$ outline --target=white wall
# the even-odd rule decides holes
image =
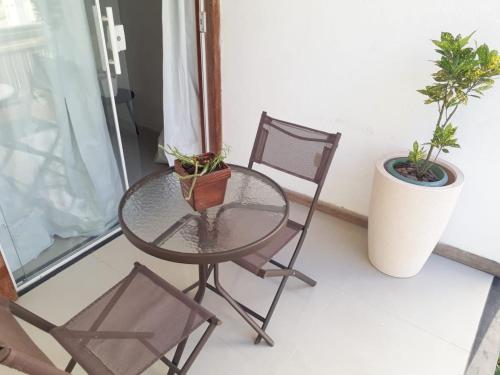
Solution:
[[[362,214],[367,214],[374,161],[386,153],[409,148],[413,140],[428,141],[436,118],[436,107],[423,105],[423,96],[415,91],[431,82],[430,75],[435,69],[430,60],[436,58],[430,39],[438,38],[441,31],[468,33],[477,29],[476,39],[500,50],[500,0],[436,0],[403,1],[399,0],[348,1],[331,0],[221,0],[221,23],[223,125],[224,141],[232,147],[231,158],[233,162],[247,163],[261,111],[266,109],[271,116],[329,131],[340,131],[343,135],[321,199]],[[466,177],[466,185],[456,210],[441,241],[500,262],[500,150],[500,83],[481,100],[472,102],[456,116],[462,150],[455,151],[447,159],[461,167]],[[311,194],[312,189],[289,178],[279,178],[283,186]]]

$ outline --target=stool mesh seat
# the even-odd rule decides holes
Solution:
[[[140,374],[160,359],[176,372],[183,374],[187,369],[180,369],[163,357],[167,352],[185,339],[205,322],[210,322],[209,326],[192,356],[187,361],[189,367],[218,321],[215,316],[183,293],[144,266],[137,263],[132,272],[64,325],[57,327],[52,325],[16,304],[3,300],[0,307],[0,363],[25,371],[26,363],[30,369],[35,360],[35,366],[52,367],[51,362],[36,346],[13,317],[17,316],[35,325],[51,334],[71,356],[73,364],[69,364],[66,371],[71,371],[76,362],[91,375],[131,375]],[[65,374],[54,367],[55,372],[33,371],[26,373],[55,374]]]

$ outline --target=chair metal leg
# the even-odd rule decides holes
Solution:
[[[265,321],[265,318],[242,303],[236,300],[234,300],[246,313],[263,322]],[[207,284],[207,288],[222,297],[223,297],[216,287],[213,286],[209,284]]]
[[[190,368],[205,345],[216,326],[222,323],[215,317],[208,320],[209,325],[198,342],[193,350],[187,359],[182,368],[180,368],[165,356],[159,359],[169,367],[169,373],[171,372],[175,374],[183,375],[187,373]]]
[[[180,373],[181,370],[169,360],[169,359],[164,356],[160,358],[160,362],[161,360],[169,369],[169,371],[173,371],[175,373]]]
[[[277,304],[280,298],[285,286],[289,276],[294,276],[300,279],[308,284],[312,286],[316,286],[316,281],[308,277],[302,273],[293,269],[293,267],[300,251],[305,238],[307,233],[307,228],[303,230],[295,249],[291,259],[286,269],[282,269],[276,270],[276,273],[285,272],[285,273],[269,310],[266,316],[266,319],[262,326],[262,328],[264,331],[267,327],[275,310]],[[255,344],[259,344],[262,339],[262,336],[258,336],[255,341]],[[278,267],[283,268],[278,262],[274,262],[278,264]]]
[[[77,362],[72,358],[71,358],[65,369],[65,372],[70,373],[71,373],[74,368],[75,367]]]
[[[317,283],[316,281],[299,271],[294,269],[274,269],[272,270],[266,270],[262,272],[262,276],[263,278],[270,277],[277,277],[292,276],[297,278],[309,285],[314,287]]]
[[[262,330],[264,331],[266,330],[269,323],[274,312],[278,302],[285,287],[286,283],[288,279],[288,276],[284,276],[282,280],[275,296],[269,309],[264,322],[262,326]],[[263,338],[260,334],[255,340],[255,344],[259,344]]]
[[[305,283],[313,287],[318,283],[313,279],[308,276],[297,270],[292,270],[292,276],[293,276],[299,279]]]
[[[186,374],[201,351],[215,328],[219,323],[219,320],[212,320],[203,335],[186,361],[179,374],[182,375]]]
[[[218,265],[215,265],[214,270],[214,281],[216,289],[218,294],[222,296],[245,321],[265,340],[268,345],[274,346],[274,341],[267,334],[240,306],[228,293],[221,285],[219,279],[219,272]]]
[[[207,278],[208,271],[206,265],[199,265],[199,282],[198,290],[194,298],[195,301],[199,303],[202,301],[206,290]],[[177,348],[173,358],[172,363],[176,366],[178,366],[184,350],[187,342],[187,338],[181,342],[177,346]],[[171,368],[168,373],[168,375],[175,375],[175,369]]]

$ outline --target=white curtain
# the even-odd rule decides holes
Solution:
[[[164,120],[164,144],[176,147],[184,153],[193,154],[201,154],[201,121],[199,103],[197,48],[196,27],[195,0],[163,0],[162,7],[163,42],[163,86]],[[168,156],[169,162],[173,162],[172,158]]]
[[[116,222],[117,208],[123,189],[107,128],[98,82],[87,17],[82,0],[12,0],[24,7],[33,7],[33,16],[23,24],[0,28],[0,44],[4,52],[0,55],[0,87],[11,87],[12,95],[2,97],[0,89],[0,204],[15,250],[2,243],[8,262],[13,270],[33,259],[53,243],[55,237],[93,236],[101,234]]]

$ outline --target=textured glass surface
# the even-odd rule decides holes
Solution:
[[[123,222],[131,232],[144,241],[172,251],[191,253],[201,253],[218,252],[236,249],[266,238],[286,219],[287,206],[285,198],[277,185],[268,178],[254,171],[241,167],[231,166],[232,175],[228,182],[224,204],[213,207],[202,213],[194,211],[182,196],[178,179],[171,173],[164,173],[151,178],[131,193],[124,204],[122,212]]]

